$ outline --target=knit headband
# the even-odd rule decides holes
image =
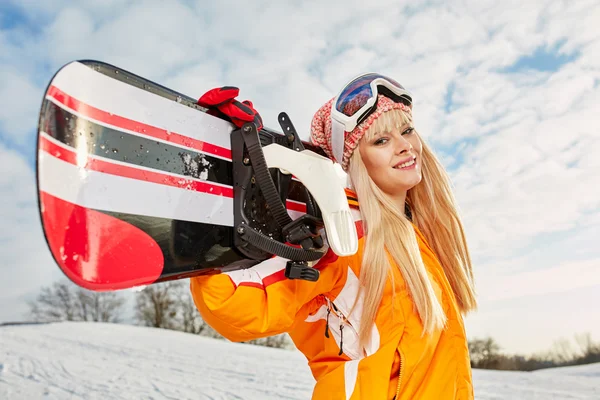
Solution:
[[[378,95],[377,108],[369,117],[358,125],[350,132],[345,132],[343,157],[342,160],[336,160],[342,166],[343,170],[347,172],[349,161],[360,140],[375,120],[385,112],[395,109],[399,109],[411,114],[411,108],[403,103],[395,102],[388,98],[382,95]],[[332,133],[331,110],[334,99],[332,98],[317,111],[312,119],[310,140],[313,144],[322,148],[329,158],[335,159],[332,149]]]

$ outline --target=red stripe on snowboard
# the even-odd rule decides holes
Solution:
[[[74,283],[90,290],[115,290],[153,283],[161,276],[164,263],[164,256],[158,244],[147,234],[138,228],[115,217],[68,202],[41,191],[40,198],[44,231],[54,258],[63,271]]]
[[[205,182],[170,175],[158,172],[145,170],[105,161],[98,158],[84,157],[85,165],[78,165],[78,162],[76,150],[67,146],[60,146],[49,140],[44,135],[40,135],[39,140],[39,148],[49,154],[61,160],[85,169],[147,182],[164,185],[206,193],[219,196],[234,198],[233,188],[220,186]],[[289,210],[306,213],[307,209],[305,204],[287,200],[286,207]]]
[[[39,148],[57,158],[76,166],[85,168],[85,169],[142,181],[159,184],[211,194],[233,198],[233,189],[230,187],[224,187],[205,182],[198,181],[170,175],[154,171],[150,171],[106,161],[96,158],[87,157],[83,158],[84,165],[78,165],[77,154],[74,149],[58,146],[41,134]]]
[[[168,142],[177,144],[203,152],[231,160],[231,150],[195,139],[163,129],[98,109],[79,100],[65,93],[55,86],[50,86],[47,95],[51,97],[63,105],[71,109],[84,116],[109,125],[122,129],[128,130]]]

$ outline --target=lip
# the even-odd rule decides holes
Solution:
[[[393,168],[398,169],[409,169],[413,168],[416,164],[416,156],[411,156],[397,163]],[[411,161],[411,160],[415,160],[415,163],[408,167],[402,168],[397,168],[398,166],[403,164],[404,163]]]

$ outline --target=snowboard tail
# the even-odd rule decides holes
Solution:
[[[248,267],[258,262],[237,247],[234,226],[234,174],[232,158],[231,135],[235,128],[231,123],[208,114],[190,98],[111,65],[93,61],[81,61],[68,64],[59,70],[50,83],[41,106],[38,131],[37,184],[41,219],[48,246],[59,267],[74,283],[91,290],[117,290],[169,280]],[[252,176],[242,200],[244,213],[258,231],[281,241],[276,223]],[[319,211],[306,187],[296,179],[285,180],[278,172],[271,172],[292,219],[308,214],[319,216]],[[265,127],[259,133],[260,144],[283,143],[287,137]],[[308,143],[301,143],[307,149],[322,154],[320,150]]]

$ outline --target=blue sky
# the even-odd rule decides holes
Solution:
[[[503,69],[504,72],[509,73],[516,73],[530,70],[548,72],[557,72],[563,65],[573,62],[577,59],[578,54],[565,54],[560,52],[560,45],[566,42],[560,41],[550,48],[544,47],[540,47],[530,54],[524,55],[522,56],[511,65]]]
[[[350,77],[370,69],[393,76],[414,93],[416,127],[435,149],[451,174],[473,255],[481,310],[466,319],[469,336],[492,335],[505,350],[527,353],[549,349],[554,341],[587,331],[600,341],[600,317],[593,304],[600,304],[600,249],[594,239],[600,237],[600,177],[598,116],[600,111],[600,32],[596,26],[600,16],[600,6],[591,1],[568,5],[553,1],[502,2],[377,1],[367,5],[360,2],[244,3],[225,1],[206,6],[201,1],[144,2],[124,0],[67,2],[58,0],[42,2],[9,0],[0,5],[0,186],[0,213],[0,321],[24,319],[28,300],[34,298],[39,288],[61,277],[45,246],[37,212],[34,164],[37,116],[46,85],[59,67],[75,59],[96,59],[111,63],[194,97],[215,86],[234,85],[241,88],[241,97],[251,99],[269,127],[277,127],[277,113],[286,110],[305,139],[313,113]]]

